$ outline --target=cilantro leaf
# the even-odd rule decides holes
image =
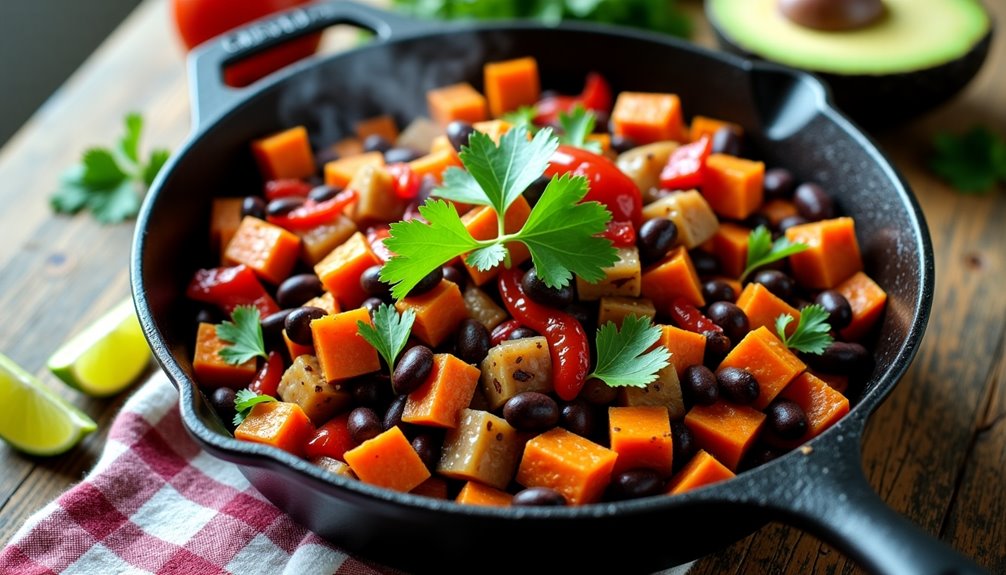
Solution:
[[[251,409],[257,404],[277,401],[274,397],[267,395],[260,395],[248,389],[243,389],[236,392],[234,406],[236,412],[233,419],[233,424],[236,426],[240,425],[246,418]]]
[[[938,175],[962,193],[986,193],[996,185],[997,180],[1006,183],[1006,141],[999,135],[982,126],[976,126],[963,135],[939,134],[934,137],[933,144],[935,152],[930,164],[931,169]]]
[[[109,224],[120,222],[135,216],[138,212],[141,204],[141,200],[134,182],[130,180],[124,180],[114,187],[103,190],[93,190],[88,199],[87,206],[94,216],[100,223]]]
[[[219,356],[226,362],[232,365],[238,365],[256,357],[267,358],[260,321],[260,311],[253,306],[238,306],[231,314],[233,321],[225,321],[216,327],[216,334],[219,339],[232,344],[217,351]]]
[[[648,351],[661,338],[661,329],[651,324],[650,318],[645,316],[640,317],[633,314],[625,317],[620,331],[613,322],[609,321],[598,329],[596,340],[597,354],[597,365],[594,371],[588,378],[599,378],[611,387],[644,387],[657,379],[658,372],[669,364],[670,354],[666,347],[660,346]]]
[[[515,110],[505,113],[502,117],[503,120],[509,123],[514,127],[519,126],[523,126],[530,132],[535,132],[537,128],[534,123],[534,120],[537,115],[537,109],[533,106],[521,106]]]
[[[550,287],[561,287],[570,281],[574,272],[588,282],[595,282],[604,278],[603,268],[612,265],[619,258],[609,239],[594,236],[604,230],[612,215],[598,202],[579,203],[589,190],[586,179],[581,176],[572,177],[566,174],[552,179],[531,212],[526,223],[516,237],[528,247],[539,278]]]
[[[789,256],[807,250],[808,246],[802,243],[792,243],[785,236],[781,237],[773,242],[769,231],[763,226],[759,226],[751,231],[749,235],[747,261],[746,266],[739,279],[743,281],[748,275],[758,268]]]
[[[472,252],[466,257],[466,261],[469,265],[473,266],[482,271],[486,271],[499,264],[507,260],[509,254],[507,248],[501,243],[496,243],[480,248]]]
[[[151,152],[149,161],[143,171],[143,182],[148,188],[152,183],[170,156],[170,152],[165,149],[156,149]]]
[[[780,338],[787,347],[806,353],[820,355],[835,340],[830,334],[831,328],[827,321],[830,315],[819,303],[803,307],[798,325],[792,335],[786,336],[786,328],[795,319],[789,314],[782,314],[775,319],[776,331]]]
[[[596,120],[594,113],[587,110],[581,104],[577,104],[570,113],[559,112],[558,119],[563,132],[559,137],[561,143],[585,149],[599,154],[602,150],[600,144],[595,141],[588,141],[587,137],[593,133]]]
[[[453,165],[444,172],[442,186],[433,190],[432,195],[445,199],[468,204],[490,206],[492,205],[477,181],[472,177],[470,173]]]
[[[125,121],[126,132],[119,142],[119,151],[129,160],[134,163],[139,163],[139,141],[142,130],[143,123],[142,116],[136,113],[131,113],[126,116]]]
[[[480,247],[478,243],[465,228],[453,205],[444,201],[428,201],[418,209],[426,223],[416,219],[390,224],[390,236],[384,241],[387,248],[396,255],[383,266],[380,276],[381,280],[394,286],[392,296],[400,300],[430,271],[455,257]]]
[[[415,320],[415,310],[408,309],[400,315],[391,304],[381,304],[373,314],[373,326],[363,321],[357,321],[358,334],[374,347],[385,361],[389,368],[390,372],[394,372],[395,361],[407,342],[413,324]]]
[[[120,167],[116,158],[109,150],[102,148],[90,148],[84,152],[82,165],[83,169],[80,180],[82,184],[94,189],[104,189],[116,186],[127,178],[127,173]]]

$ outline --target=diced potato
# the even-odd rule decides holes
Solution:
[[[316,307],[324,310],[328,314],[340,313],[341,309],[331,293],[326,291],[321,295],[313,298],[304,303],[302,307]]]
[[[299,355],[284,373],[278,388],[278,393],[283,401],[298,404],[314,425],[321,425],[350,402],[351,396],[349,392],[336,387],[326,381],[317,358],[311,355]]]
[[[619,155],[616,162],[621,171],[630,177],[636,184],[645,199],[648,195],[653,196],[652,190],[659,189],[659,178],[662,170],[667,163],[671,154],[680,146],[678,142],[669,140],[656,142],[631,149]]]
[[[325,456],[321,456],[311,460],[311,463],[336,475],[340,475],[356,479],[356,475],[352,470],[349,465],[337,459]]]
[[[443,131],[439,126],[429,119],[424,117],[418,117],[411,122],[399,135],[396,146],[409,148],[421,153],[425,154],[431,151],[431,146],[433,141],[437,136],[442,135]]]
[[[549,394],[552,390],[552,363],[547,341],[542,335],[536,337],[505,341],[490,349],[482,364],[482,386],[492,408],[497,409],[513,396],[526,391],[536,391]]]
[[[301,258],[306,263],[313,266],[325,258],[330,252],[350,238],[358,230],[355,222],[345,216],[340,215],[333,223],[317,226],[306,231],[297,233],[301,239]]]
[[[480,482],[499,489],[505,489],[513,477],[518,462],[521,446],[516,430],[503,419],[488,412],[465,409],[462,413],[460,423],[457,428],[448,431],[444,441],[437,472],[450,478]]]
[[[639,297],[641,288],[641,267],[637,247],[617,247],[618,260],[611,266],[603,269],[605,278],[596,283],[588,283],[578,276],[576,279],[578,297],[584,301],[596,300],[605,296]]]
[[[703,196],[696,190],[673,193],[657,200],[643,208],[643,219],[650,219],[660,217],[669,219],[676,224],[678,231],[677,244],[684,245],[687,249],[691,249],[705,242],[714,236],[719,224],[718,219]]]
[[[357,192],[358,196],[353,208],[352,219],[358,223],[372,221],[396,221],[402,218],[406,204],[392,191],[393,181],[392,177],[383,166],[365,165],[356,172],[349,184],[348,188]]]
[[[603,325],[609,321],[613,322],[620,328],[625,317],[632,315],[639,317],[648,317],[652,320],[656,314],[656,310],[651,300],[644,298],[634,298],[615,296],[607,296],[600,298],[598,325]]]
[[[482,290],[477,287],[469,285],[465,290],[463,295],[467,311],[469,316],[483,324],[487,330],[491,330],[505,320],[508,316],[505,310],[495,303],[495,301]]]
[[[671,420],[679,419],[685,415],[685,409],[679,379],[674,364],[672,363],[660,371],[656,380],[645,387],[620,387],[618,401],[620,406],[662,406],[667,408]]]

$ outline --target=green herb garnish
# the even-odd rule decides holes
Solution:
[[[750,232],[749,236],[746,266],[739,279],[743,281],[753,271],[763,266],[808,249],[807,244],[790,242],[785,236],[781,237],[773,242],[770,232],[763,226],[759,226]]]
[[[125,116],[125,133],[114,148],[94,147],[84,151],[81,163],[62,173],[60,186],[50,199],[50,205],[55,212],[73,214],[85,209],[89,210],[99,222],[107,224],[116,223],[136,216],[144,194],[169,156],[168,150],[154,149],[145,163],[140,160],[139,143],[143,122],[142,117],[136,113]]]
[[[534,120],[537,114],[537,109],[533,106],[521,106],[515,110],[504,114],[501,119],[509,123],[513,127],[522,126],[532,133],[538,130],[536,125],[535,127]]]
[[[650,318],[645,316],[639,317],[633,314],[625,317],[620,331],[611,320],[599,328],[596,336],[597,365],[594,371],[587,378],[599,378],[611,387],[644,387],[656,380],[658,372],[669,364],[670,354],[666,347],[660,346],[649,350],[661,337],[661,329],[651,324]]]
[[[990,190],[999,182],[1006,183],[1006,141],[999,135],[982,126],[976,126],[963,135],[939,134],[932,139],[935,152],[930,164],[932,170],[962,193],[984,194]]]
[[[274,397],[267,395],[260,395],[248,389],[243,389],[236,392],[234,405],[235,409],[235,414],[233,418],[233,424],[236,426],[241,424],[255,405],[262,403],[273,402],[277,401]]]
[[[232,313],[232,321],[225,321],[216,327],[216,334],[219,339],[232,344],[217,351],[219,355],[226,363],[233,365],[239,365],[255,357],[268,358],[264,342],[260,321],[260,311],[253,306],[238,306]]]
[[[830,334],[831,328],[827,321],[830,315],[820,304],[813,304],[803,308],[800,312],[800,319],[795,330],[791,336],[786,336],[786,328],[795,319],[789,314],[782,314],[778,316],[775,323],[777,333],[785,345],[791,349],[811,354],[820,355],[834,340]]]
[[[384,359],[389,369],[393,374],[395,362],[405,345],[411,332],[412,326],[415,320],[415,310],[407,309],[401,316],[391,304],[381,304],[373,314],[373,326],[362,321],[357,322],[359,335],[372,345]]]
[[[559,112],[558,119],[563,132],[559,135],[560,143],[582,148],[595,153],[601,153],[602,149],[599,143],[595,141],[590,141],[586,138],[593,133],[596,118],[594,113],[585,109],[581,104],[577,104],[569,113]]]

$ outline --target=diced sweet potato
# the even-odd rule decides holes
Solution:
[[[385,163],[383,154],[379,151],[369,152],[343,156],[336,160],[326,163],[324,167],[324,176],[326,185],[341,188],[347,187],[358,171],[365,166],[383,167]]]
[[[664,346],[671,354],[670,360],[679,379],[687,368],[693,365],[702,365],[705,351],[706,339],[704,335],[686,330],[670,325],[660,325],[662,332],[658,345]]]
[[[707,159],[703,179],[702,192],[716,214],[723,217],[739,220],[743,220],[753,213],[763,203],[763,192],[764,163],[724,154],[711,154]]]
[[[274,284],[279,284],[288,277],[300,254],[300,237],[280,227],[251,216],[245,216],[224,252],[224,261],[226,265],[244,264],[251,269],[262,279]]]
[[[680,100],[677,95],[664,93],[647,93],[622,91],[617,97],[611,117],[614,134],[628,137],[638,144],[646,144],[661,140],[674,140],[681,141],[685,138]]]
[[[285,371],[278,387],[279,396],[284,401],[294,403],[300,406],[308,417],[316,426],[324,423],[350,403],[352,397],[348,391],[332,385],[325,378],[317,358],[311,355],[299,355]]]
[[[685,417],[685,423],[692,431],[700,448],[709,452],[730,469],[736,471],[741,460],[756,438],[766,418],[765,414],[746,406],[735,405],[721,401],[710,406],[694,405]]]
[[[768,219],[772,226],[778,226],[780,222],[784,219],[798,214],[796,206],[792,201],[784,199],[774,199],[765,202],[757,211]]]
[[[608,407],[610,448],[618,454],[613,473],[638,468],[652,469],[664,476],[669,476],[672,470],[673,456],[673,444],[669,418],[667,410],[660,407],[638,406],[634,407]]]
[[[790,227],[786,231],[786,236],[791,242],[807,244],[808,250],[789,256],[794,278],[803,286],[816,289],[830,289],[863,269],[853,218],[843,217]]]
[[[294,232],[301,238],[301,259],[307,264],[313,266],[322,260],[337,247],[347,241],[357,230],[356,223],[344,215],[340,215],[331,223],[313,227],[307,230]]]
[[[306,128],[302,126],[298,126],[252,142],[252,150],[264,179],[305,178],[315,175],[316,167]]]
[[[799,374],[805,370],[806,365],[794,354],[774,335],[764,326],[751,331],[734,348],[721,363],[719,368],[732,367],[749,371],[758,382],[760,392],[758,398],[751,404],[758,409],[763,409]]]
[[[509,317],[506,311],[497,304],[491,297],[478,287],[470,285],[465,288],[463,295],[466,309],[469,316],[478,321],[490,331]]]
[[[681,145],[677,142],[672,140],[665,140],[635,147],[620,154],[617,158],[616,162],[620,170],[632,179],[642,194],[645,203],[647,198],[652,198],[655,192],[660,186],[659,177],[671,154]],[[648,219],[653,216],[647,216],[643,215]]]
[[[686,413],[679,378],[672,363],[658,372],[657,379],[644,387],[633,387],[629,386],[620,388],[618,392],[618,405],[628,407],[638,407],[645,406],[662,408],[667,412],[670,419],[675,420],[679,419]]]
[[[327,290],[332,293],[341,306],[347,309],[357,307],[366,299],[367,295],[360,285],[360,277],[365,269],[383,263],[373,252],[369,243],[362,233],[356,232],[350,238],[330,252],[327,256],[314,267],[315,272]]]
[[[316,430],[300,406],[293,403],[281,402],[266,402],[255,405],[243,421],[235,430],[234,435],[237,439],[274,446],[298,456],[303,456],[305,445]]]
[[[843,417],[850,411],[850,405],[848,399],[834,388],[822,380],[808,372],[804,372],[787,386],[781,393],[781,397],[796,402],[804,411],[808,422],[807,433],[798,441],[801,443],[816,437]]]
[[[211,246],[215,253],[221,253],[228,244],[236,232],[242,220],[241,209],[243,198],[214,198],[211,209],[210,224],[210,232]]]
[[[317,307],[323,310],[328,314],[333,314],[342,311],[331,293],[326,291],[321,295],[309,300],[302,305],[305,307]]]
[[[462,488],[455,500],[458,503],[473,505],[496,506],[509,506],[513,496],[507,492],[487,486],[481,484],[475,481],[468,481]]]
[[[203,387],[211,388],[222,387],[228,387],[234,389],[241,389],[249,384],[257,372],[257,365],[255,357],[237,365],[232,365],[223,360],[218,352],[231,344],[217,338],[215,324],[205,323],[199,323],[192,366],[198,383]]]
[[[750,329],[756,329],[760,327],[765,327],[774,333],[776,329],[776,319],[781,315],[790,315],[795,320],[786,327],[786,334],[791,336],[796,327],[801,316],[800,312],[770,291],[763,284],[752,282],[747,284],[738,297],[736,305],[744,311],[748,318]]]
[[[459,425],[461,413],[470,403],[479,380],[480,373],[478,369],[450,354],[435,354],[434,359],[434,366],[426,381],[417,389],[409,394],[402,417],[403,422],[447,428],[454,428]]]
[[[885,291],[863,272],[857,272],[849,278],[834,288],[847,299],[852,310],[852,319],[849,325],[840,330],[841,337],[848,341],[859,341],[868,334],[882,314],[886,306],[887,296]]]
[[[472,125],[474,129],[487,135],[492,139],[494,143],[498,146],[503,135],[509,131],[512,127],[511,123],[501,119],[495,119],[481,122],[477,122]]]
[[[660,217],[669,219],[675,223],[678,230],[678,236],[677,243],[689,249],[695,248],[712,238],[719,226],[719,221],[704,197],[696,190],[671,193],[643,207],[643,215],[645,219]]]
[[[642,295],[652,300],[658,310],[668,310],[673,300],[679,297],[685,298],[689,303],[701,307],[705,305],[698,276],[690,257],[683,245],[673,250],[662,260],[644,271],[642,275]]]
[[[513,478],[520,454],[521,443],[518,437],[518,432],[502,418],[487,412],[463,408],[458,426],[448,431],[444,440],[440,461],[436,469],[438,473],[449,478],[479,482],[500,489],[505,489]]]
[[[437,182],[442,181],[442,175],[445,170],[452,166],[461,166],[461,162],[455,150],[451,148],[449,149],[439,149],[409,162],[410,169],[420,178],[427,175],[433,176]]]
[[[639,297],[641,290],[641,267],[638,250],[635,246],[630,247],[616,247],[616,253],[619,259],[610,266],[603,268],[604,278],[594,283],[589,283],[579,276],[576,276],[577,294],[581,301],[591,301],[607,296]]]
[[[380,362],[376,350],[358,332],[358,320],[368,324],[372,324],[369,312],[363,308],[355,308],[348,311],[322,317],[311,322],[311,327],[316,354],[326,381],[330,382],[342,380],[380,370]]]
[[[477,206],[465,214],[461,218],[468,232],[477,240],[488,240],[498,237],[498,222],[496,212],[485,206]],[[504,219],[504,231],[509,234],[518,232],[527,220],[531,210],[530,206],[523,196],[519,196],[507,210]],[[480,286],[495,278],[499,270],[499,265],[484,272],[463,262],[475,285]],[[511,265],[516,266],[530,258],[530,253],[525,245],[520,242],[508,242],[506,246],[510,253]]]
[[[497,409],[513,396],[525,391],[536,391],[549,394],[552,390],[552,366],[550,353],[546,338],[542,336],[504,341],[491,349],[481,365],[481,377],[482,387],[493,410]]]
[[[735,474],[718,461],[714,457],[704,450],[700,450],[671,481],[668,491],[669,495],[674,495],[733,478]]]
[[[282,337],[290,358],[297,358],[303,355],[314,355],[314,349],[313,345],[305,345],[297,343],[290,339],[285,329],[282,329]]]
[[[357,136],[361,141],[372,135],[379,136],[391,144],[395,143],[399,134],[397,124],[392,116],[385,114],[365,119],[357,122],[354,127]]]
[[[533,438],[526,444],[516,477],[518,483],[527,487],[548,487],[561,492],[571,506],[597,502],[609,482],[617,457],[615,452],[562,428],[554,428]]]
[[[540,96],[540,83],[537,62],[532,56],[507,61],[486,63],[483,68],[484,74],[484,88],[490,114],[494,117],[498,117],[521,106],[530,106],[535,104]]]
[[[748,242],[750,230],[743,226],[729,222],[722,222],[712,239],[713,252],[719,263],[721,271],[731,277],[739,277],[745,269],[747,260]]]
[[[396,308],[400,314],[411,308],[416,315],[412,330],[414,336],[432,347],[438,346],[457,329],[461,322],[468,317],[464,300],[457,285],[447,280],[442,280],[436,287],[419,295],[409,296],[395,303]]]
[[[410,491],[428,479],[432,475],[409,441],[396,425],[379,435],[346,452],[345,459],[359,479],[367,483],[402,492]]]
[[[598,325],[603,325],[610,321],[620,328],[625,317],[632,315],[639,317],[648,317],[652,320],[656,314],[656,310],[652,302],[648,299],[617,296],[606,296],[600,298],[598,318]]]
[[[406,206],[405,201],[401,199],[394,193],[392,176],[382,166],[366,165],[359,168],[346,188],[357,191],[357,199],[352,209],[352,219],[358,224],[374,222],[398,221],[402,216]]]
[[[342,139],[329,146],[330,148],[335,154],[336,158],[347,158],[351,156],[356,156],[362,154],[364,151],[362,142],[359,138],[350,136]]]
[[[732,122],[721,120],[699,115],[693,117],[690,127],[689,139],[693,142],[698,140],[705,136],[711,139],[720,128],[728,128],[739,136],[743,136],[743,128],[738,124]]]
[[[443,127],[455,120],[461,120],[472,123],[488,119],[488,106],[485,98],[468,83],[463,82],[427,91],[427,102],[431,118]]]

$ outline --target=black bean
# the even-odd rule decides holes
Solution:
[[[467,122],[456,120],[448,124],[446,131],[448,139],[455,150],[460,152],[461,148],[468,145],[471,134],[475,131],[473,126]]]
[[[596,418],[592,407],[584,401],[580,400],[575,400],[572,402],[568,403],[563,406],[560,414],[560,425],[564,428],[583,437],[590,437],[593,433],[595,428]]]
[[[571,283],[561,288],[548,287],[538,276],[535,268],[532,268],[524,274],[521,284],[526,295],[534,301],[547,306],[557,308],[562,308],[571,304],[575,297],[574,291]]]
[[[296,308],[288,308],[265,317],[260,323],[262,328],[264,341],[268,347],[275,347],[283,344],[282,332],[285,327],[285,322],[290,313]]]
[[[798,215],[791,215],[793,216],[788,216],[782,219],[777,226],[780,232],[785,233],[789,228],[808,223],[806,219]]]
[[[608,497],[613,500],[625,500],[639,498],[659,494],[663,487],[663,481],[658,473],[651,469],[631,469],[613,475],[607,490]]]
[[[807,430],[808,424],[805,412],[797,403],[784,399],[777,399],[766,409],[767,421],[769,426],[780,438],[794,440],[803,437]]]
[[[523,326],[519,326],[510,332],[506,339],[510,340],[514,340],[535,337],[539,335],[537,332],[530,328]]]
[[[565,497],[559,492],[553,489],[545,487],[529,487],[518,492],[514,495],[511,501],[511,505],[516,506],[565,506],[567,503]]]
[[[386,303],[379,298],[369,297],[362,302],[361,307],[368,310],[368,312],[372,319],[378,308]]]
[[[589,305],[585,302],[575,301],[563,310],[574,317],[581,325],[587,333],[592,333],[592,328],[596,323],[598,309],[596,305]]]
[[[260,219],[265,219],[266,213],[266,203],[263,198],[256,196],[247,196],[242,200],[241,211],[242,217],[251,216]]]
[[[719,398],[719,392],[716,375],[710,369],[703,365],[692,365],[687,368],[682,375],[681,385],[683,394],[692,404],[705,405],[711,405],[717,402]]]
[[[348,430],[353,440],[358,444],[373,438],[380,434],[383,430],[383,426],[381,421],[373,410],[368,407],[355,407],[349,414],[347,425]]]
[[[734,156],[741,156],[742,141],[741,137],[735,130],[727,126],[717,129],[713,136],[711,149],[712,153],[717,153],[728,154]]]
[[[823,307],[829,314],[828,322],[832,329],[837,330],[843,329],[851,323],[853,315],[850,303],[841,293],[835,290],[826,290],[817,295],[815,302]]]
[[[800,216],[810,221],[816,221],[828,219],[835,217],[835,210],[833,201],[826,191],[819,185],[815,183],[804,183],[797,187],[794,193],[794,203]]]
[[[482,323],[468,317],[461,324],[457,333],[455,355],[460,359],[468,363],[479,366],[488,353],[491,343],[491,337],[489,332]]]
[[[467,274],[454,266],[443,266],[443,278],[455,284],[463,291],[467,283]]]
[[[266,211],[266,216],[283,216],[304,205],[306,200],[302,197],[292,196],[282,197],[272,200],[267,204]]]
[[[382,405],[387,401],[388,397],[389,381],[385,378],[374,376],[364,376],[351,382],[350,388],[353,399],[355,405],[374,407]]]
[[[664,257],[677,239],[678,231],[676,224],[671,220],[664,218],[653,218],[643,222],[639,229],[637,236],[637,245],[641,261],[644,265],[656,262]]]
[[[210,323],[214,324],[219,323],[224,319],[221,313],[218,309],[209,307],[204,307],[199,309],[196,315],[196,323]]]
[[[425,465],[431,471],[436,469],[440,459],[442,447],[442,439],[438,434],[432,433],[422,433],[413,438],[411,445]]]
[[[717,371],[716,375],[721,395],[727,400],[737,404],[744,405],[750,404],[758,398],[760,391],[759,385],[753,374],[747,370],[733,367],[726,367]]]
[[[288,338],[295,343],[302,345],[313,345],[313,335],[310,324],[314,320],[325,316],[328,313],[323,309],[311,306],[306,306],[293,309],[285,319],[284,325]]]
[[[729,352],[732,346],[730,339],[724,334],[720,332],[710,330],[703,334],[706,338],[706,343],[703,362],[707,367],[714,368],[724,359]]]
[[[383,421],[383,429],[387,430],[402,424],[402,416],[408,399],[408,395],[401,395],[392,400],[384,414]]]
[[[766,171],[763,178],[763,185],[764,195],[766,200],[777,199],[782,199],[790,197],[793,193],[795,185],[795,179],[791,172],[784,168],[773,168]]]
[[[679,469],[692,459],[699,449],[695,436],[691,429],[681,420],[676,420],[671,422],[671,428],[673,448],[674,451],[673,456],[674,468]]]
[[[554,399],[542,393],[529,391],[517,394],[506,401],[503,410],[504,417],[511,426],[521,431],[538,432],[544,431],[555,426],[559,420],[560,415],[558,406]]]
[[[425,276],[409,291],[408,296],[420,295],[429,291],[436,287],[440,283],[443,278],[443,267],[437,267]]]
[[[623,153],[637,146],[636,142],[626,136],[616,134],[611,136],[610,145],[612,150],[619,154]]]
[[[593,405],[608,405],[614,402],[617,397],[617,389],[608,385],[603,381],[597,378],[590,378],[585,383],[580,393],[580,397]]]
[[[544,176],[540,176],[528,186],[523,193],[525,200],[533,207],[541,197],[551,178]]]
[[[378,134],[372,134],[363,139],[363,152],[370,152],[377,151],[383,153],[387,152],[391,147],[391,143],[384,137]]]
[[[731,284],[725,281],[717,279],[712,279],[703,283],[702,290],[704,299],[708,302],[716,302],[721,301],[732,302],[736,301],[737,295],[735,290]]]
[[[725,301],[718,301],[709,305],[706,312],[707,317],[722,328],[726,336],[733,342],[740,342],[750,329],[749,319],[744,311],[739,307],[733,303]]]
[[[711,254],[702,250],[691,250],[689,254],[696,271],[699,276],[709,276],[716,275],[719,271],[719,264],[716,258]]]
[[[389,164],[410,162],[422,156],[416,151],[407,147],[393,147],[384,152],[385,162]]]
[[[381,265],[375,265],[366,269],[361,273],[359,281],[362,289],[368,296],[386,300],[391,297],[391,286],[381,280],[380,276],[383,266]]]
[[[282,282],[277,289],[276,296],[277,303],[283,308],[293,308],[301,305],[313,298],[323,294],[324,288],[319,278],[314,273],[306,273],[291,276]]]
[[[432,370],[434,362],[433,352],[427,347],[423,345],[416,345],[403,353],[398,361],[392,376],[392,388],[395,393],[401,395],[410,393],[419,387],[426,381]]]
[[[216,413],[223,421],[226,425],[231,426],[235,413],[235,406],[234,406],[236,394],[233,389],[226,387],[219,387],[214,390],[210,398],[210,402]]]
[[[773,227],[770,220],[765,214],[758,213],[754,213],[744,220],[744,225],[749,228],[754,229],[758,227],[764,227],[770,231]]]
[[[753,276],[752,281],[761,284],[772,293],[781,299],[789,301],[793,296],[796,289],[796,282],[789,276],[781,271],[768,269],[759,271]]]
[[[805,356],[814,367],[828,373],[848,375],[857,375],[867,372],[872,366],[872,358],[869,351],[861,344],[849,342],[833,341],[821,355],[809,355]]]

